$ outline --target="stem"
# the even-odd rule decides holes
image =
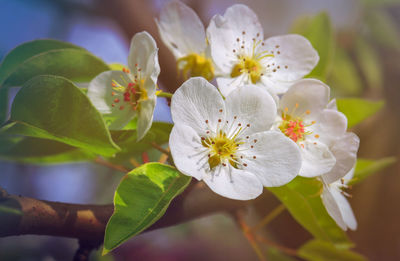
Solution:
[[[107,167],[111,169],[112,169],[125,173],[129,172],[130,170],[125,167],[121,165],[117,165],[105,160],[100,157],[98,157],[93,161],[96,163],[100,165],[106,166]]]
[[[172,93],[161,91],[163,92],[158,93],[157,96],[160,97],[168,98],[172,98],[173,94]]]
[[[76,238],[88,242],[98,243],[102,241],[104,236],[104,231],[108,220],[113,213],[114,207],[112,204],[106,205],[95,205],[73,204],[41,200],[14,195],[8,195],[5,191],[0,188],[0,206],[16,211],[3,212],[0,216],[0,237],[32,234]],[[173,200],[165,213],[158,221],[144,231],[176,225],[197,218],[213,214],[219,212],[230,212],[242,208],[246,206],[246,202],[233,200],[221,197],[213,192],[205,186],[196,186],[197,182],[192,182],[187,189]]]
[[[238,211],[234,213],[234,216],[236,221],[240,227],[244,235],[248,241],[255,252],[257,256],[260,261],[267,261],[261,250],[258,245],[252,233],[250,228],[246,223],[244,219],[239,211]]]
[[[276,243],[264,237],[257,235],[256,236],[257,241],[264,243],[269,246],[273,247],[288,255],[292,256],[296,256],[298,255],[296,250],[291,248],[286,247]]]
[[[152,141],[151,146],[156,149],[162,153],[167,154],[165,155],[169,155],[170,153],[170,151],[166,149],[163,148],[157,144],[153,142]]]
[[[267,225],[280,214],[285,210],[285,207],[282,203],[275,208],[267,215],[256,225],[250,230],[255,231],[256,231],[263,227]]]

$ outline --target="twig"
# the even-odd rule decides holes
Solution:
[[[256,225],[252,228],[250,229],[254,232],[267,225],[280,214],[285,210],[285,206],[282,204],[281,204],[275,208],[267,215]]]
[[[170,153],[170,151],[166,149],[163,148],[154,142],[153,143],[152,141],[151,146],[156,149],[162,153],[166,154],[167,155],[171,154]]]
[[[0,224],[0,237],[31,234],[38,235],[44,235],[75,238],[86,241],[94,242],[98,242],[103,240],[105,228],[108,220],[112,214],[114,209],[114,205],[94,205],[72,204],[40,200],[31,198],[12,195],[7,195],[4,191],[0,198],[0,206],[14,211],[3,212],[2,221]],[[216,194],[206,187],[202,186],[196,186],[197,182],[193,182],[185,191],[172,201],[164,216],[145,231],[147,231],[179,224],[197,218],[213,214],[219,212],[230,212],[245,207],[247,202],[243,201],[237,201],[224,198]]]
[[[256,240],[263,243],[267,245],[275,248],[288,255],[293,256],[297,256],[297,251],[294,249],[283,246],[268,239],[259,235],[256,235]]]
[[[240,211],[236,211],[235,213],[234,211],[234,216],[237,223],[240,227],[244,235],[248,241],[255,252],[260,261],[266,261],[266,257],[264,256],[255,239],[254,236],[251,231],[249,226],[246,223],[243,217],[242,218],[242,214]]]
[[[98,157],[93,161],[96,163],[100,165],[102,165],[115,170],[125,173],[129,172],[130,170],[125,167],[121,165],[117,165],[105,160],[100,157]]]

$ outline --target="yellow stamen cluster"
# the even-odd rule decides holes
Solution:
[[[201,76],[210,81],[214,78],[214,69],[213,64],[211,59],[199,54],[194,53],[188,55],[184,57],[179,58],[177,61],[177,67],[178,71],[182,71],[183,74],[185,78],[192,77]]]
[[[202,145],[205,147],[210,149],[210,154],[209,152],[208,157],[209,157],[208,162],[211,170],[212,169],[221,164],[225,166],[227,161],[228,163],[237,169],[237,160],[235,155],[238,150],[239,145],[243,143],[237,142],[234,137],[228,137],[225,132],[219,131],[215,137],[202,137]]]
[[[230,77],[234,78],[243,74],[247,74],[253,84],[257,83],[264,74],[264,69],[260,62],[267,57],[274,57],[274,55],[270,54],[266,51],[261,52],[257,53],[256,50],[258,45],[260,45],[261,41],[256,41],[254,38],[253,43],[252,55],[247,55],[239,54],[237,55],[239,62],[233,66]],[[238,52],[235,49],[234,52]]]

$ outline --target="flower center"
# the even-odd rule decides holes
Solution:
[[[306,136],[307,135],[312,134],[312,132],[306,130],[306,127],[308,127],[316,123],[312,120],[311,124],[305,124],[304,120],[303,120],[302,116],[298,117],[294,117],[287,113],[289,108],[285,108],[283,112],[282,113],[282,120],[278,128],[282,131],[281,132],[291,139],[295,142],[301,142],[305,140]],[[291,114],[295,112],[299,106],[296,102],[295,108]],[[306,110],[305,114],[310,114],[310,110]],[[314,135],[317,139],[320,135]]]
[[[236,153],[240,144],[243,144],[235,140],[234,137],[229,138],[225,132],[219,131],[216,136],[212,137],[202,138],[202,145],[207,148],[209,148],[210,152],[208,162],[211,170],[212,169],[224,162],[228,161],[233,167],[237,168],[236,161],[235,153]]]
[[[257,83],[262,75],[263,68],[262,67],[260,63],[260,60],[256,59],[253,57],[239,56],[239,61],[233,68],[231,73],[231,77],[233,78],[239,76],[244,73],[247,73],[250,79],[253,84]]]
[[[214,68],[212,62],[210,58],[205,57],[205,56],[206,55],[193,53],[186,56],[182,57],[177,60],[177,65],[178,71],[182,70],[184,77],[187,78],[188,76],[192,77],[201,76],[210,81],[214,78]]]
[[[302,141],[304,141],[305,135],[307,134],[304,127],[305,127],[303,122],[301,118],[296,118],[292,119],[287,117],[288,118],[283,118],[282,122],[279,127],[279,128],[284,134],[295,142]]]
[[[133,110],[140,110],[140,102],[148,99],[147,91],[144,86],[145,79],[140,77],[140,72],[142,70],[135,65],[137,73],[133,75],[128,69],[124,68],[121,70],[128,75],[129,80],[123,78],[119,81],[113,80],[111,84],[113,89],[112,93],[113,99],[112,108],[119,104],[119,109],[123,110],[127,108],[131,108]],[[125,103],[122,105],[119,103],[121,102]]]

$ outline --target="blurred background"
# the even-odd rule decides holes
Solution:
[[[376,115],[353,129],[361,139],[359,157],[374,159],[400,155],[400,0],[255,0],[241,1],[211,0],[195,1],[183,1],[195,10],[206,25],[214,14],[223,13],[226,8],[235,3],[245,3],[257,13],[267,37],[291,32],[300,26],[305,16],[313,17],[325,11],[329,16],[334,30],[334,47],[333,61],[326,74],[326,80],[335,97],[362,97],[374,100],[386,100],[385,107]],[[17,45],[30,40],[42,38],[52,38],[70,42],[82,46],[109,63],[126,63],[130,39],[135,33],[145,30],[153,35],[160,49],[161,76],[159,80],[162,88],[172,92],[181,84],[182,79],[178,79],[173,56],[160,41],[154,20],[167,0],[0,0],[0,58]],[[228,216],[214,214],[179,226],[152,232],[136,237],[107,257],[100,257],[99,253],[94,253],[91,258],[97,260],[257,260],[256,256],[238,228]],[[0,186],[6,189],[9,193],[49,200],[76,203],[111,203],[114,191],[122,175],[100,166],[89,163],[84,163],[56,166],[32,166],[0,161]],[[398,173],[400,165],[396,163],[353,188],[351,192],[353,196],[350,200],[359,224],[358,230],[348,234],[356,244],[356,250],[371,260],[400,260],[400,177]],[[22,236],[18,237],[0,238],[0,260],[70,260],[78,246],[76,240],[41,236]],[[285,212],[268,226],[269,232],[274,239],[284,245],[296,248],[311,237]],[[166,102],[160,99],[156,111],[156,121],[171,121]],[[259,204],[252,211],[251,215],[261,215],[270,211]],[[266,200],[278,205],[271,195]]]

